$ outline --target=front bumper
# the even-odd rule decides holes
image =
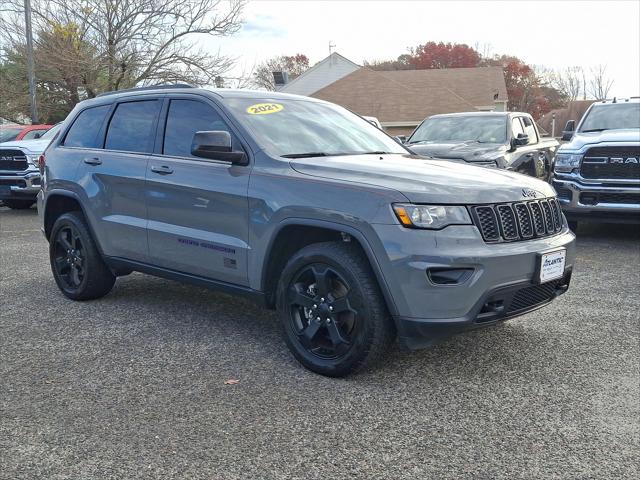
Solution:
[[[614,223],[640,223],[640,202],[636,199],[640,198],[640,183],[615,184],[611,183],[603,184],[595,182],[587,184],[573,178],[569,175],[556,175],[552,183],[558,194],[558,200],[566,216],[572,220],[600,221]]]
[[[38,171],[29,170],[21,172],[0,172],[0,200],[7,199],[30,199],[35,200],[38,193],[41,187],[41,176]]]
[[[439,231],[406,229],[398,225],[374,225],[375,230],[384,247],[386,256],[380,265],[397,313],[394,318],[401,342],[411,348],[420,348],[456,333],[489,325],[542,307],[567,290],[575,258],[575,237],[565,225],[559,234],[531,240],[491,244],[485,243],[476,226],[451,226]],[[566,249],[566,259],[564,277],[538,286],[536,278],[541,253],[551,252],[560,249]],[[426,271],[434,268],[447,268],[466,269],[471,272],[456,284],[433,284]]]
[[[572,269],[565,269],[564,277],[542,284],[530,282],[523,282],[495,289],[486,293],[476,304],[468,314],[462,317],[451,319],[422,319],[398,317],[395,322],[400,328],[400,339],[405,346],[411,349],[416,349],[429,346],[441,340],[461,332],[489,326],[534,311],[551,303],[554,299],[568,290],[570,284]]]

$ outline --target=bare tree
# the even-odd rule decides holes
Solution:
[[[255,67],[254,79],[253,84],[258,88],[262,88],[268,90],[275,90],[275,82],[273,76],[273,72],[284,71],[288,73],[290,81],[305,72],[309,67],[309,60],[307,56],[303,54],[297,54],[292,56],[280,56],[272,58]]]
[[[602,100],[607,98],[614,81],[606,75],[606,66],[599,65],[591,69],[591,78],[589,84],[589,94],[597,100]]]
[[[553,86],[564,94],[570,102],[578,99],[582,90],[582,81],[583,71],[582,67],[576,66],[568,67],[560,72],[556,72],[551,82]]]
[[[100,73],[96,78],[98,84],[89,86],[90,95],[96,90],[112,90],[136,85],[163,82],[187,82],[200,85],[214,83],[216,77],[228,71],[235,61],[231,58],[217,53],[208,52],[196,43],[196,36],[213,37],[231,35],[241,27],[240,17],[244,4],[243,0],[110,0],[32,0],[34,32],[49,31],[52,26],[71,27],[77,30],[77,37],[93,50],[94,69]],[[0,16],[0,39],[14,49],[22,45],[23,35],[21,17],[23,0],[5,0],[15,13]]]

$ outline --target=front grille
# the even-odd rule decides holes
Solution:
[[[26,187],[26,181],[21,179],[0,179],[0,185],[5,186],[11,186],[22,187],[22,188]]]
[[[625,204],[636,204],[640,205],[640,193],[585,193],[580,194],[580,203],[587,205],[596,205],[600,203]]]
[[[585,178],[594,179],[625,179],[640,180],[640,148],[623,146],[625,147],[595,147],[590,149],[585,153],[580,170],[581,175]]]
[[[542,284],[526,287],[517,291],[505,313],[508,315],[540,305],[550,301],[556,296],[558,287],[562,285],[566,280],[562,278]]]
[[[563,222],[560,207],[555,198],[506,204],[471,206],[473,221],[480,231],[485,242],[513,241],[524,240],[536,237],[544,237],[558,233],[562,228]]]
[[[28,168],[27,158],[21,150],[9,149],[0,149],[0,170],[9,171],[22,171]]]

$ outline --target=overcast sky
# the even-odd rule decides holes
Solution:
[[[244,13],[245,23],[240,33],[230,38],[212,39],[210,45],[225,54],[238,57],[240,65],[249,68],[254,64],[276,55],[306,54],[313,65],[328,55],[330,41],[337,46],[333,49],[358,64],[366,60],[395,58],[411,47],[430,41],[458,42],[478,47],[481,52],[488,48],[491,53],[516,55],[530,64],[556,68],[578,65],[588,68],[600,64],[607,65],[607,72],[615,82],[610,96],[640,96],[640,1],[559,1],[513,2],[359,1],[281,1],[261,0],[249,2]]]

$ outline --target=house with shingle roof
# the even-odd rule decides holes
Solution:
[[[506,111],[508,99],[502,67],[488,67],[418,70],[379,71],[364,67],[360,67],[345,59],[350,64],[341,73],[323,76],[323,71],[330,69],[327,65],[312,68],[278,90],[287,93],[300,93],[291,88],[296,83],[307,87],[302,94],[336,103],[361,115],[377,117],[387,132],[393,135],[410,133],[423,119],[434,114],[474,111]]]

